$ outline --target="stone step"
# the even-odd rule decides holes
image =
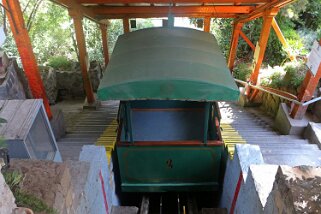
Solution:
[[[255,144],[259,145],[264,144],[272,144],[270,145],[277,144],[293,144],[304,145],[309,144],[309,142],[305,140],[292,140],[294,139],[284,140],[280,141],[279,139],[274,140],[272,139],[264,139],[258,140],[246,139],[245,137],[246,142],[249,144]]]
[[[274,154],[270,154],[268,155],[263,155],[263,160],[264,158],[265,163],[269,164],[284,165],[295,166],[304,165],[317,166],[321,166],[321,160],[319,160],[316,158],[309,155],[286,155]]]
[[[315,157],[320,159],[321,161],[321,151],[319,150],[301,149],[295,149],[277,150],[272,150],[272,148],[268,148],[270,149],[262,149],[261,151],[263,155],[295,155],[299,156],[304,155],[310,155],[311,157]]]
[[[305,144],[287,143],[259,143],[261,144],[256,144],[262,149],[278,149],[282,150],[287,149],[310,149],[314,151],[318,151],[319,150],[318,146],[310,144]]]

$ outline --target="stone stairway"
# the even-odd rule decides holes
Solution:
[[[117,116],[119,102],[113,101],[106,102],[102,102],[100,107],[96,110],[90,109],[82,109],[81,106],[70,105],[62,107],[66,123],[66,135],[57,141],[58,146],[63,160],[78,160],[81,149],[83,145],[94,145],[99,137],[104,132],[107,127]]]
[[[321,152],[316,144],[309,144],[308,140],[303,139],[298,136],[281,135],[273,129],[273,119],[267,116],[258,108],[249,107],[245,108],[239,106],[233,103],[229,103],[221,102],[220,104],[221,118],[222,116],[221,122],[224,123],[229,124],[245,139],[248,144],[252,144],[259,145],[265,162],[268,164],[287,165],[292,166],[302,165],[321,166]]]

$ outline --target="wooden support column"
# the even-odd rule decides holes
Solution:
[[[230,70],[231,71],[232,71],[234,67],[234,63],[236,55],[238,45],[238,41],[241,29],[242,29],[243,25],[243,23],[239,22],[235,23],[234,22],[233,31],[230,48],[228,62],[228,66]]]
[[[10,25],[16,44],[20,56],[24,71],[28,80],[29,86],[32,92],[33,98],[43,99],[43,101],[48,118],[51,119],[52,115],[50,107],[39,71],[37,63],[32,47],[29,35],[24,22],[23,16],[20,5],[18,0],[2,0],[3,5],[11,12],[5,13],[7,14]]]
[[[105,24],[100,24],[101,33],[102,37],[102,43],[104,56],[105,64],[105,68],[108,65],[109,61],[109,57],[108,44],[107,27]]]
[[[210,32],[211,18],[212,17],[205,17],[204,20],[204,32]]]
[[[307,72],[305,78],[300,87],[300,90],[298,96],[298,100],[301,102],[310,101],[313,96],[315,90],[321,77],[321,64],[320,64],[317,71],[316,75],[314,77],[310,70],[308,71]],[[308,107],[309,106],[303,106],[295,104],[293,107],[291,113],[290,111],[290,116],[294,119],[302,119],[305,114]],[[319,45],[321,45],[321,40],[320,38]]]
[[[129,19],[127,18],[123,18],[123,29],[124,33],[129,33],[130,32],[129,23]]]
[[[82,73],[83,82],[86,95],[88,104],[93,104],[95,101],[95,99],[91,83],[88,72],[89,68],[88,55],[87,55],[85,39],[82,23],[83,16],[77,11],[75,11],[71,9],[69,9],[69,14],[72,18],[74,23],[76,37],[77,45],[79,53],[79,61]]]
[[[253,72],[252,73],[250,79],[251,83],[255,85],[256,84],[258,80],[259,72],[261,65],[263,61],[266,48],[269,36],[272,23],[274,16],[277,14],[278,10],[277,8],[270,10],[265,12],[264,16],[263,17],[263,21],[262,28],[259,41],[259,51],[256,63],[255,63]]]
[[[274,17],[272,20],[272,26],[278,38],[285,49],[286,50],[289,57],[291,61],[295,60],[295,56],[293,55],[289,49],[288,43],[287,43],[285,38],[275,19]]]

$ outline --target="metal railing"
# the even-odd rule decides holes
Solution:
[[[305,106],[307,106],[311,104],[320,100],[321,100],[321,97],[318,97],[306,102],[301,102],[295,99],[290,98],[279,94],[271,91],[267,90],[264,88],[260,86],[252,85],[252,84],[238,79],[234,79],[235,81],[236,82],[241,84],[245,86],[249,86],[250,87],[273,95],[289,101],[294,103],[298,105]]]

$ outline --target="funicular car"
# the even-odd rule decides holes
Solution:
[[[102,100],[120,100],[118,126],[118,135],[116,148],[122,191],[127,192],[213,191],[219,189],[223,171],[223,165],[225,156],[224,147],[220,133],[219,112],[217,101],[233,101],[238,99],[239,91],[226,65],[226,61],[219,48],[214,36],[208,33],[186,28],[151,28],[125,34],[119,37],[97,95]]]

